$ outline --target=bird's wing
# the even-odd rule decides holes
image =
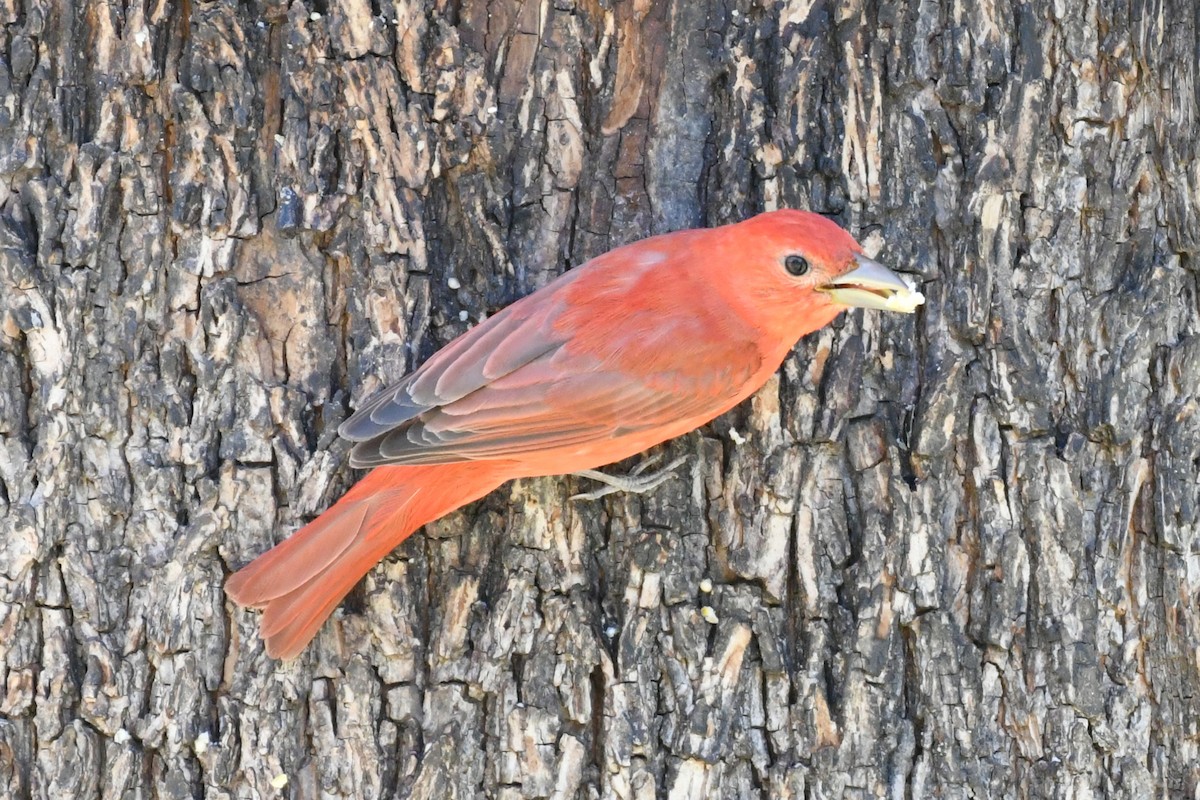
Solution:
[[[413,421],[424,413],[461,399],[500,378],[561,347],[567,338],[553,333],[553,320],[556,315],[556,304],[543,302],[534,294],[511,305],[454,340],[436,353],[418,369],[371,397],[339,427],[339,435],[354,442],[371,441]]]
[[[351,456],[353,466],[370,467],[388,464],[428,464],[517,458],[533,453],[590,444],[601,440],[663,429],[679,420],[718,413],[734,401],[726,387],[714,394],[688,381],[678,381],[673,387],[656,386],[617,372],[574,369],[584,362],[572,358],[561,348],[458,400],[431,408],[377,436],[356,445]],[[530,376],[544,374],[545,380],[530,381]]]
[[[657,442],[650,434],[688,419],[716,415],[742,398],[762,362],[750,337],[700,308],[679,309],[675,299],[651,285],[602,279],[594,274],[590,283],[553,285],[507,308],[446,346],[415,372],[371,399],[340,427],[341,435],[357,443],[351,454],[352,466],[371,467],[389,464],[426,464],[505,459],[637,434]],[[630,305],[637,305],[636,317],[630,316]],[[645,307],[659,301],[664,308]]]

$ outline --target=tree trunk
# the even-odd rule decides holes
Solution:
[[[1200,165],[1196,135],[1200,14],[1192,0],[731,2],[445,2],[60,2],[4,0],[0,92],[0,796],[19,798],[411,797],[415,798],[1200,797]],[[591,256],[649,234],[727,222],[785,205],[827,213],[920,282],[929,302],[915,317],[854,310],[800,344],[776,380],[731,414],[659,450],[692,457],[677,477],[648,495],[569,501],[593,485],[571,477],[517,482],[427,528],[373,570],[300,659],[281,664],[264,656],[255,615],[224,598],[223,579],[333,502],[355,479],[335,430],[359,400],[489,314]]]

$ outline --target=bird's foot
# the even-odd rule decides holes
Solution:
[[[647,474],[642,473],[663,459],[661,454],[657,454],[644,460],[626,475],[611,475],[598,470],[584,470],[571,474],[596,481],[606,485],[593,491],[572,495],[570,500],[594,500],[619,492],[639,494],[645,493],[657,487],[670,478],[676,469],[688,460],[688,456],[678,457],[661,469]]]

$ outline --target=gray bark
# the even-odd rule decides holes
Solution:
[[[690,797],[1200,797],[1200,313],[1197,129],[1198,12],[1192,0],[733,2],[531,2],[147,3],[0,1],[0,795],[21,798],[149,797],[686,798]],[[921,281],[930,302],[914,317],[855,311],[800,344],[778,378],[732,414],[661,449],[693,457],[680,476],[647,496],[569,503],[588,484],[571,478],[519,482],[429,527],[373,570],[301,659],[280,665],[263,655],[255,616],[225,600],[223,578],[331,504],[354,480],[334,430],[364,394],[405,372],[475,321],[595,254],[652,233],[732,221],[777,205],[826,212]]]

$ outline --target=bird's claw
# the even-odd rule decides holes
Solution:
[[[631,470],[628,475],[611,475],[598,470],[583,470],[571,474],[596,481],[606,485],[593,491],[571,495],[570,500],[594,500],[619,492],[641,494],[653,490],[670,478],[676,469],[688,460],[688,456],[678,457],[661,469],[648,474],[643,474],[648,468],[661,461],[661,453],[646,459]]]

